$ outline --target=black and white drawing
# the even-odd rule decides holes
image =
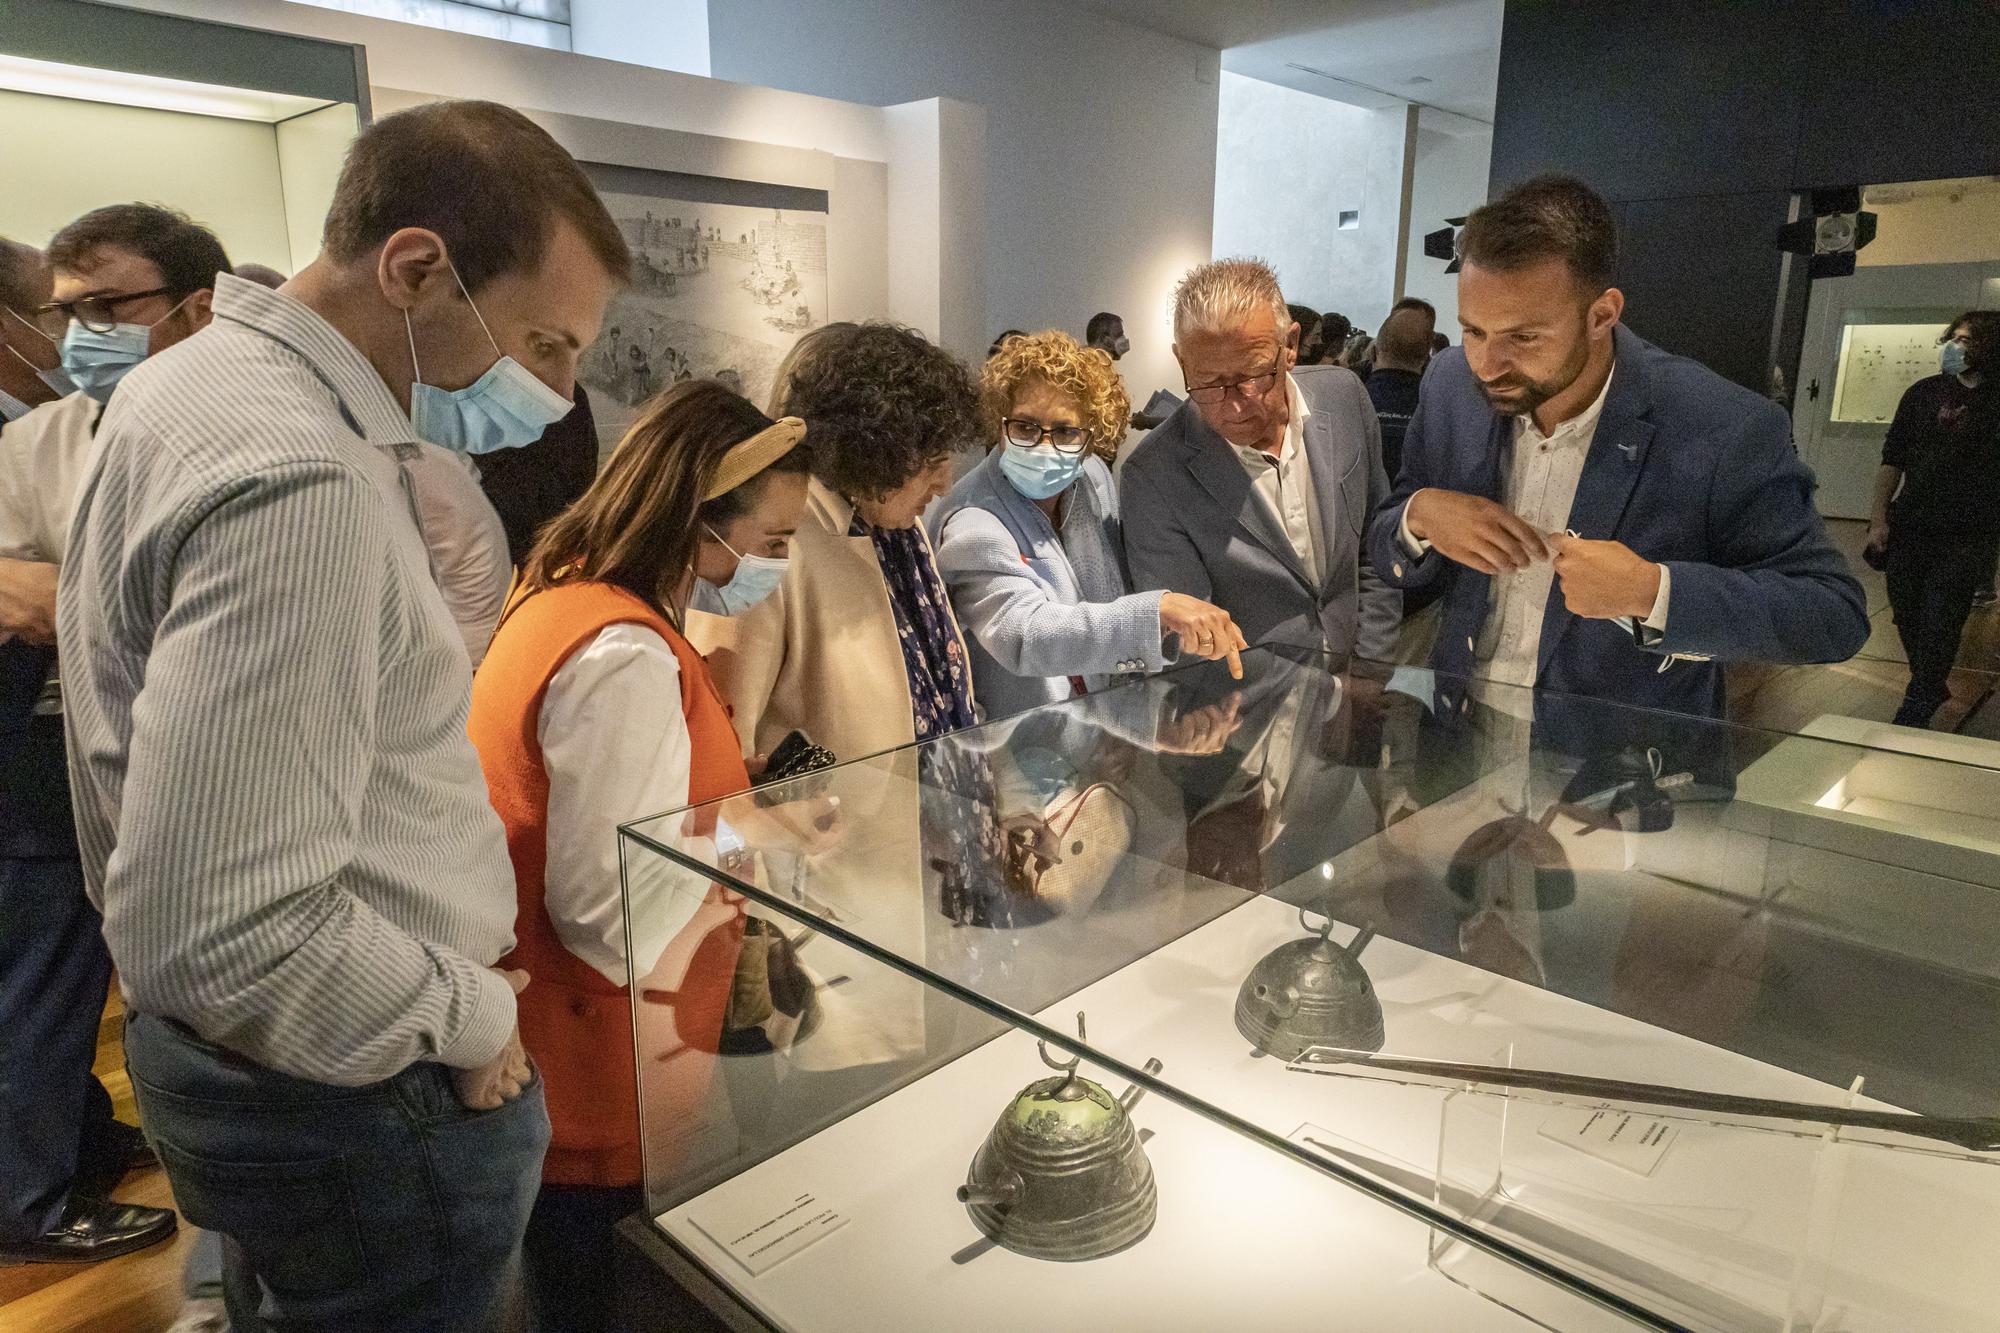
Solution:
[[[606,190],[601,195],[626,236],[634,257],[632,284],[613,298],[601,335],[582,357],[578,375],[590,393],[602,452],[608,454],[651,395],[690,378],[716,377],[764,407],[778,362],[802,333],[827,321],[826,214],[807,211],[700,202]]]

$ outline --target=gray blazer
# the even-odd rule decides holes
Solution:
[[[1362,540],[1369,517],[1388,492],[1377,418],[1359,377],[1339,366],[1297,367],[1291,375],[1310,413],[1303,440],[1320,511],[1325,586],[1316,586],[1274,516],[1259,499],[1231,446],[1206,425],[1189,401],[1144,439],[1124,465],[1119,479],[1124,545],[1135,588],[1163,588],[1203,598],[1230,612],[1252,645],[1271,642],[1389,661],[1401,616],[1400,593],[1378,580],[1363,559]]]

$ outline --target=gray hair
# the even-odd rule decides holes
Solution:
[[[1274,270],[1264,260],[1253,258],[1230,258],[1207,262],[1191,270],[1176,287],[1174,298],[1174,333],[1177,340],[1189,332],[1223,332],[1239,328],[1254,314],[1269,310],[1281,338],[1293,321]]]

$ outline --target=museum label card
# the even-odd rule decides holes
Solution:
[[[1642,1176],[1650,1176],[1678,1134],[1678,1129],[1668,1121],[1607,1107],[1562,1109],[1545,1117],[1538,1131],[1542,1136]]]
[[[755,1277],[846,1224],[847,1218],[821,1202],[814,1191],[791,1188],[775,1194],[769,1191],[730,1192],[689,1211],[690,1219]]]

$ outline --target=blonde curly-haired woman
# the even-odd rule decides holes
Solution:
[[[1100,688],[1120,674],[1157,671],[1181,654],[1236,662],[1246,642],[1226,611],[1175,591],[1133,593],[1123,561],[1115,487],[1108,465],[1129,417],[1129,400],[1108,356],[1055,330],[1007,338],[984,368],[980,400],[991,451],[953,489],[931,518],[937,563],[969,646],[976,696],[991,719]]]

